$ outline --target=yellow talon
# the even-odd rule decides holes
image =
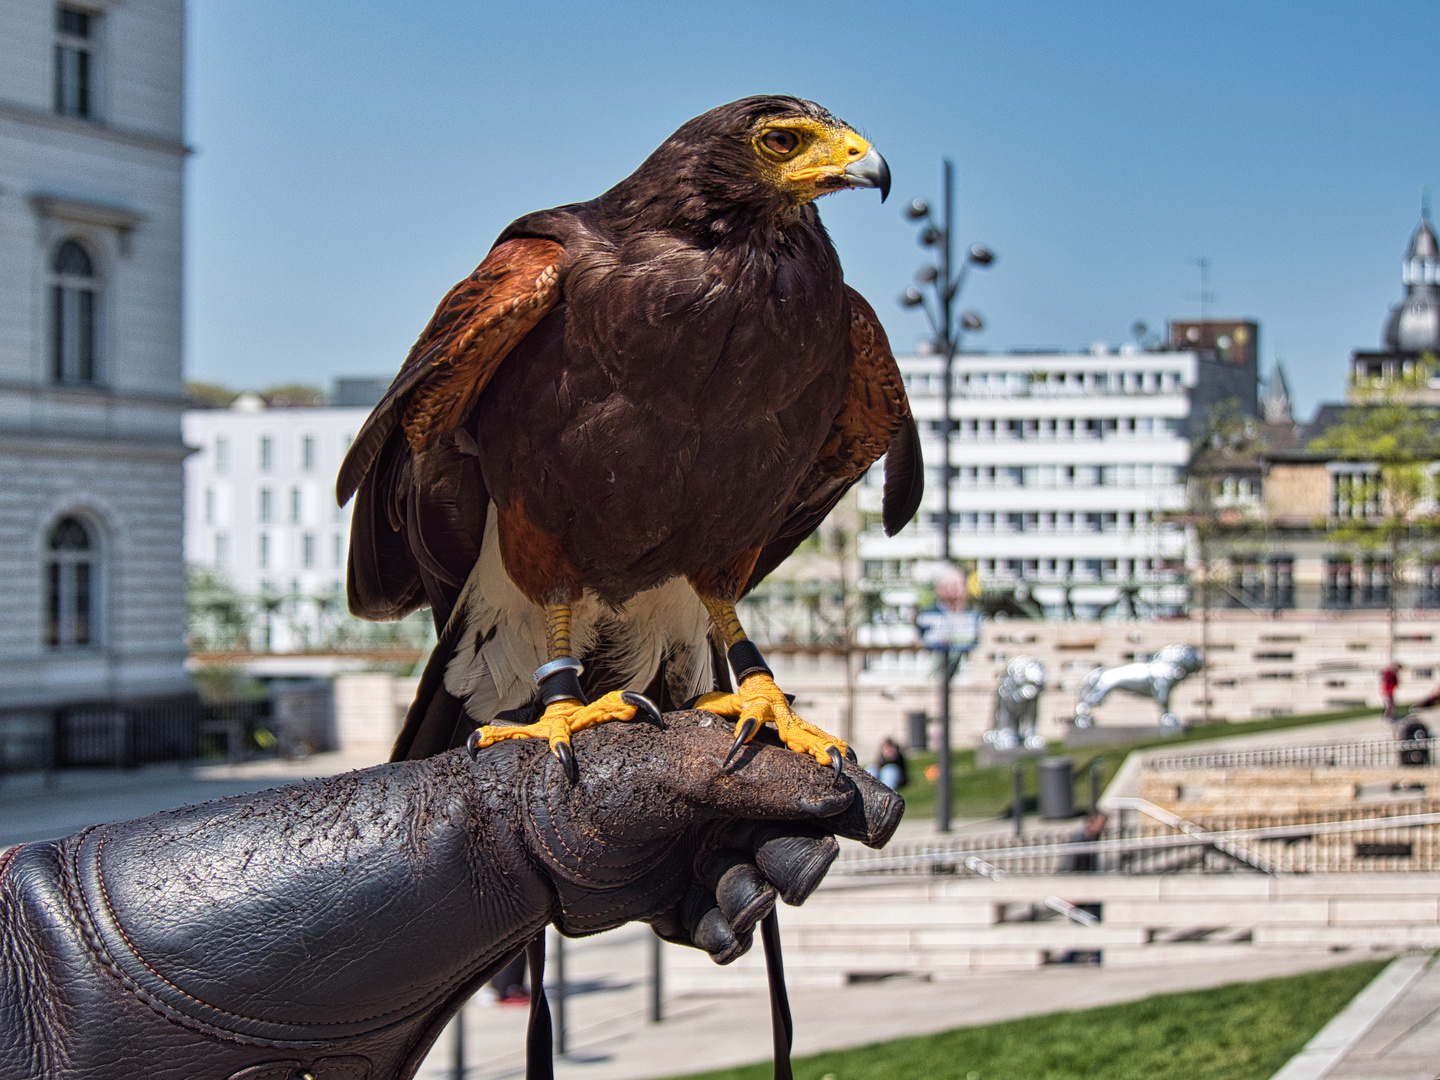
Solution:
[[[636,705],[623,700],[621,691],[606,693],[594,702],[586,704],[573,700],[556,701],[550,704],[538,720],[529,725],[505,726],[489,725],[479,728],[471,744],[476,750],[486,748],[506,739],[543,738],[547,740],[552,751],[564,762],[569,749],[570,738],[573,733],[609,721],[628,721],[634,719],[639,710]]]
[[[737,744],[748,743],[763,723],[773,723],[782,742],[794,752],[811,755],[819,764],[834,767],[840,763],[828,750],[833,747],[842,757],[849,748],[844,741],[807,722],[793,712],[783,693],[768,674],[756,671],[742,680],[738,693],[712,693],[704,695],[696,701],[694,707],[720,716],[738,718],[735,729]]]

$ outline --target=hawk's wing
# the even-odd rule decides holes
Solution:
[[[560,300],[559,263],[564,249],[554,241],[525,238],[498,243],[474,272],[443,299],[381,402],[372,412],[346,455],[337,479],[337,501],[342,505],[358,492],[353,518],[348,577],[350,611],[369,619],[396,619],[430,602],[438,627],[443,626],[479,552],[488,501],[473,440],[460,428],[502,361]]]
[[[881,516],[887,535],[896,534],[917,512],[923,492],[924,472],[916,426],[909,407],[902,378],[880,321],[864,297],[846,286],[851,315],[850,343],[853,358],[847,395],[829,435],[778,532],[764,546],[745,589],[749,591],[785,560],[818,526],[848,491],[884,453],[885,471]]]

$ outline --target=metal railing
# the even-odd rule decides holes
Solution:
[[[1176,754],[1153,758],[1145,764],[1146,770],[1163,771],[1265,767],[1329,768],[1393,768],[1405,760],[1400,756],[1408,752],[1427,761],[1435,760],[1440,738],[1409,740],[1379,739],[1337,744],[1279,747],[1242,751]]]
[[[1244,872],[1268,874],[1440,870],[1440,812],[1372,814],[1328,821],[1293,821],[1250,828],[1213,829],[1177,818],[1140,800],[1127,800],[1121,808],[1142,812],[1151,821],[1143,823],[1131,817],[1098,841],[1077,841],[1062,833],[1042,833],[1021,837],[977,836],[894,846],[881,851],[847,849],[831,869],[831,877],[856,879],[874,876],[978,875],[1001,881],[1008,875],[1040,876],[1076,872],[1120,873],[1134,875],[1210,872]]]
[[[256,731],[269,717],[269,701],[207,704],[196,701],[151,705],[90,704],[13,714],[14,723],[0,713],[0,773],[83,767],[132,767],[149,763],[192,760],[207,756],[223,756],[232,761],[244,757]]]

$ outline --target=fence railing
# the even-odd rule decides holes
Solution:
[[[217,704],[190,702],[154,705],[86,705],[0,714],[0,774],[20,771],[85,767],[128,767],[157,762],[190,760],[208,756],[221,756],[234,761],[244,756],[256,730],[269,717],[269,701]]]
[[[1440,739],[1426,738],[1409,740],[1379,739],[1337,744],[1280,747],[1243,751],[1175,754],[1149,759],[1146,769],[1162,771],[1264,767],[1337,768],[1388,768],[1400,765],[1423,765],[1436,760]]]
[[[1440,870],[1440,812],[1383,814],[1317,822],[1292,822],[1245,829],[1214,830],[1189,821],[1173,826],[1153,818],[1143,823],[1129,815],[1097,841],[1077,841],[1064,832],[1033,833],[1022,837],[979,836],[894,845],[880,852],[846,849],[830,873],[838,877],[945,875],[982,876],[998,880],[1012,874],[1031,876],[1089,872],[1140,875],[1187,873],[1244,872],[1268,874]]]

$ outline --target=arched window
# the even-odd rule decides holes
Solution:
[[[55,525],[49,536],[46,575],[46,642],[52,648],[87,646],[98,643],[97,624],[99,579],[97,546],[90,530],[77,518],[65,517]]]
[[[89,385],[99,382],[98,317],[98,288],[93,262],[86,250],[74,240],[65,240],[56,250],[52,261],[51,308],[51,344],[52,376],[58,384]]]

